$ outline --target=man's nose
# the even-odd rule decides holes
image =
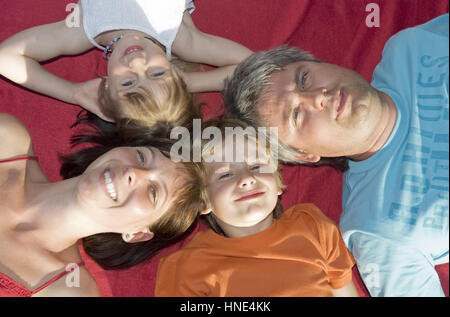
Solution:
[[[314,112],[321,111],[326,107],[327,101],[327,89],[323,88],[314,91],[300,97],[303,99],[302,102],[306,109]]]

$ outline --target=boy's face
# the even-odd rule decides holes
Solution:
[[[261,168],[269,164],[275,164],[267,157],[253,158],[245,153],[243,162],[220,162],[204,163],[208,179],[207,193],[210,200],[212,211],[222,229],[226,232],[228,227],[235,228],[252,227],[256,226],[268,218],[270,225],[272,213],[277,203],[278,197],[281,192],[273,173],[262,173]],[[254,142],[249,142],[248,150],[256,150],[256,146]],[[238,151],[244,149],[235,149]]]

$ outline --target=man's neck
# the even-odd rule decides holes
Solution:
[[[354,155],[349,158],[354,161],[361,161],[367,159],[372,156],[380,150],[385,145],[394,129],[397,118],[397,110],[396,106],[391,97],[384,93],[378,90],[378,95],[380,99],[382,106],[382,115],[379,124],[377,128],[374,132],[375,136],[367,150],[360,154]]]

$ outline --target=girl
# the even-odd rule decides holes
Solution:
[[[202,195],[208,207],[203,211],[212,230],[197,233],[193,240],[183,248],[162,259],[159,265],[155,292],[156,296],[214,296],[241,297],[300,296],[358,296],[352,279],[353,258],[347,250],[336,225],[312,204],[302,204],[294,206],[282,212],[279,197],[283,187],[279,172],[276,168],[274,173],[266,173],[269,165],[276,164],[269,154],[258,152],[259,156],[249,154],[256,153],[257,137],[248,136],[247,141],[244,145],[234,144],[232,149],[224,149],[230,153],[244,153],[245,161],[220,162],[210,161],[205,154],[214,155],[217,145],[203,147],[204,169],[202,176]],[[211,122],[206,125],[219,127],[224,136],[226,127],[237,127],[246,128],[245,124],[233,120],[220,123]]]
[[[84,266],[76,242],[83,237],[85,251],[105,269],[125,268],[141,262],[172,243],[179,240],[196,219],[199,212],[197,179],[191,165],[173,163],[167,156],[167,150],[159,142],[140,136],[139,141],[130,141],[127,147],[118,137],[105,139],[100,136],[93,136],[91,141],[96,140],[104,145],[85,149],[64,159],[62,174],[68,179],[50,184],[43,173],[33,152],[30,136],[24,126],[15,118],[6,114],[0,114],[0,134],[9,136],[0,140],[0,296],[95,296],[102,293]],[[63,278],[67,264],[78,264],[80,268],[80,287],[67,287]]]
[[[65,20],[32,28],[19,33],[4,41],[0,46],[0,74],[17,83],[35,91],[66,102],[79,105],[105,119],[116,122],[123,118],[130,118],[150,126],[159,121],[169,121],[181,126],[186,119],[198,115],[189,92],[217,91],[223,89],[223,80],[232,73],[238,63],[251,54],[250,50],[234,42],[201,32],[195,27],[190,14],[195,8],[192,0],[173,0],[169,1],[145,0],[81,0],[78,7],[74,12],[74,18],[80,18],[82,27],[71,27]],[[47,72],[39,63],[61,55],[78,55],[94,47],[101,49],[108,60],[108,76],[80,83],[73,83]],[[185,61],[212,65],[219,67],[211,71],[184,73],[170,63],[172,52]]]

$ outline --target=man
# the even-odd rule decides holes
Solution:
[[[342,170],[348,169],[344,175],[343,206],[340,227],[346,244],[355,257],[362,277],[372,296],[444,296],[434,265],[448,262],[449,160],[449,63],[449,16],[446,14],[416,27],[399,32],[388,41],[383,52],[383,59],[376,68],[370,85],[359,74],[338,66],[320,62],[308,53],[294,48],[282,47],[254,54],[238,66],[231,80],[225,84],[224,98],[228,116],[241,118],[256,126],[276,126],[281,145],[278,157],[284,161],[311,164],[332,164]]]

